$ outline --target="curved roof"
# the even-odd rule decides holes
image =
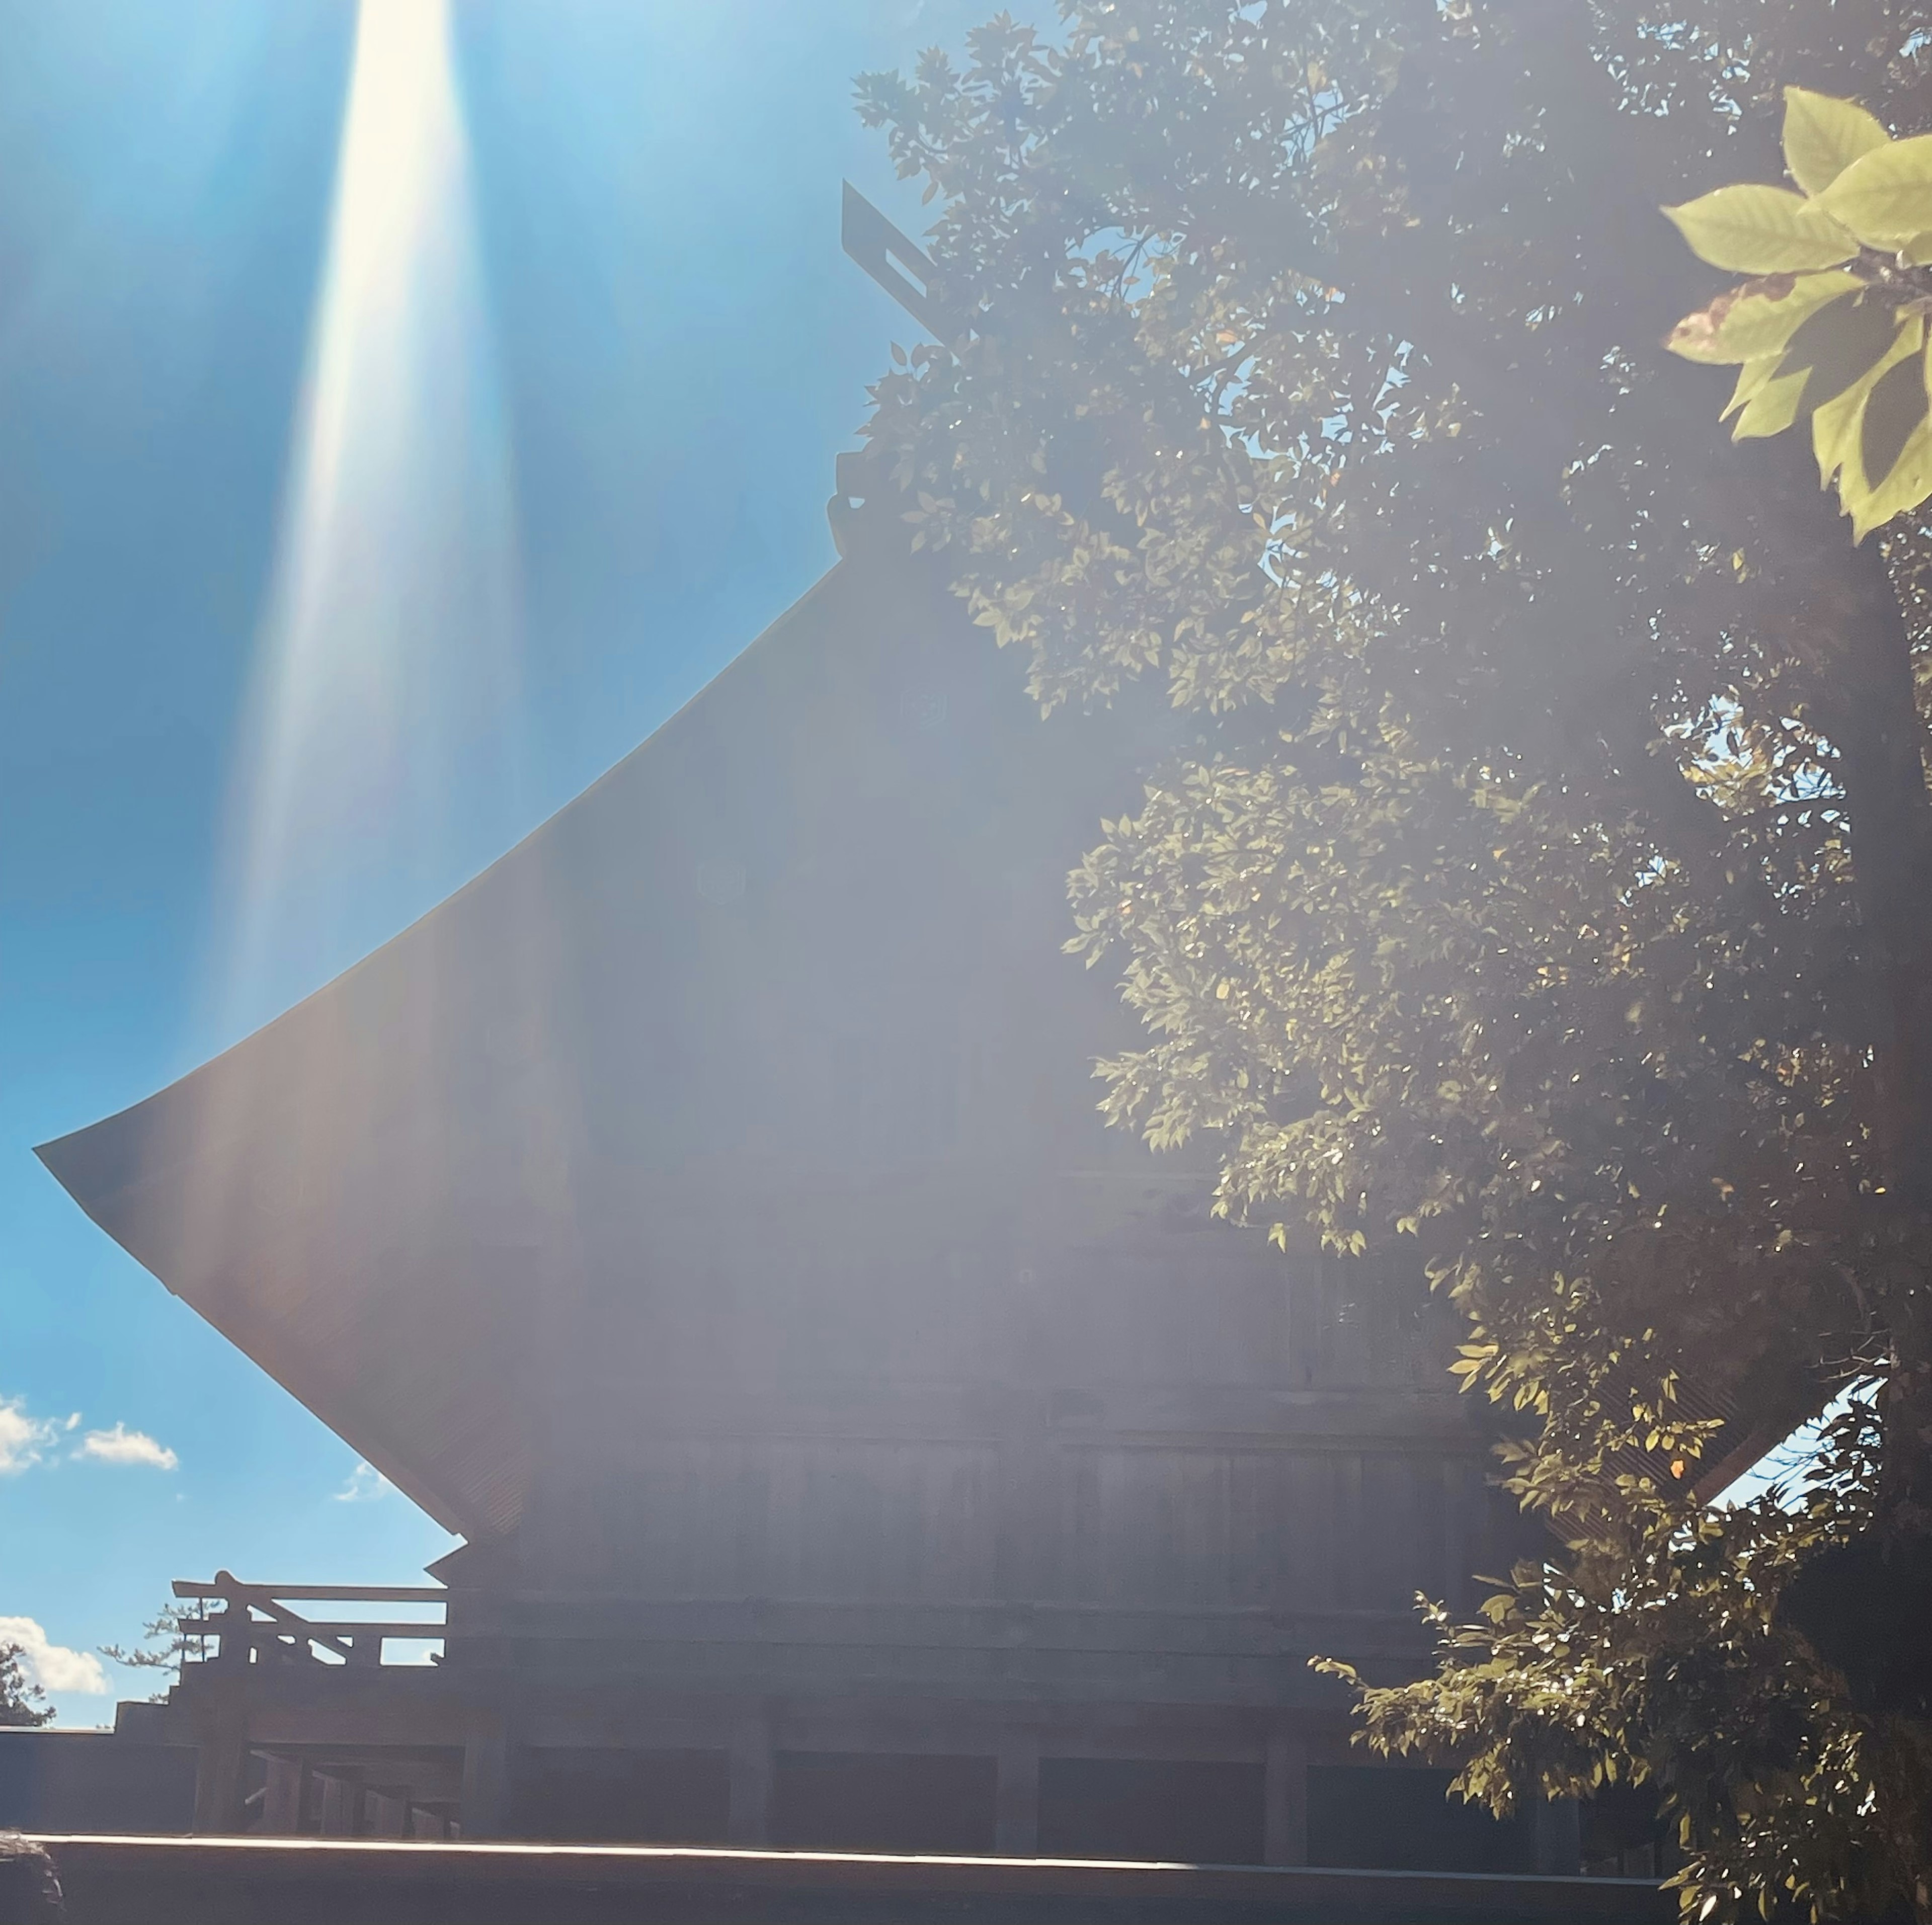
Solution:
[[[1045,1132],[1077,1162],[1094,1129],[1087,1067],[1112,1016],[1112,996],[1053,952],[1063,877],[1106,802],[1132,797],[1100,778],[1076,722],[1041,727],[1004,661],[912,564],[864,554],[842,563],[650,740],[476,880],[344,975],[224,1054],[131,1109],[41,1147],[45,1165],[99,1225],[440,1522],[476,1540],[502,1537],[521,1516],[582,1297],[627,1264],[641,1198],[823,1191],[917,1158],[934,1108],[881,1104],[848,1087],[882,1047],[919,1088],[940,1082],[1003,1021],[1027,1031],[996,1075],[1054,1074],[1016,1107],[1030,1120],[1001,1153],[1036,1155]],[[995,953],[1018,917],[1035,934],[1023,970]]]

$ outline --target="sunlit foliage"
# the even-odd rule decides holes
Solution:
[[[946,332],[881,380],[869,430],[905,522],[999,643],[1025,652],[1040,703],[1108,702],[1132,683],[1162,685],[1198,745],[1156,769],[1072,878],[1076,951],[1119,975],[1148,1042],[1102,1068],[1108,1114],[1160,1145],[1217,1132],[1224,1213],[1322,1240],[1384,1274],[1424,1267],[1466,1321],[1461,1378],[1510,1419],[1502,1475],[1551,1528],[1549,1557],[1506,1578],[1476,1623],[1443,1624],[1436,1677],[1363,1695],[1371,1742],[1459,1763],[1463,1790],[1496,1809],[1616,1779],[1650,1783],[1681,1830],[1684,1903],[1700,1918],[1790,1905],[1823,1917],[1928,1904],[1927,1706],[1856,1678],[1793,1600],[1795,1575],[1878,1547],[1910,1565],[1932,1516],[1932,827],[1924,715],[1932,538],[1910,517],[1856,547],[1793,439],[1725,440],[1701,369],[1659,343],[1722,288],[1658,212],[1730,181],[1776,178],[1784,88],[1863,101],[1888,139],[1932,129],[1932,22],[1887,0],[1073,0],[1047,30],[996,19],[967,53],[860,82],[861,111],[928,190]],[[1707,1511],[1714,1399],[1771,1435],[1852,1379],[1871,1383],[1799,1498]]]
[[[1786,169],[1799,190],[1750,182],[1720,187],[1667,211],[1702,260],[1752,275],[1677,325],[1666,344],[1684,358],[1741,368],[1726,415],[1736,415],[1733,439],[1772,436],[1808,420],[1822,484],[1836,485],[1858,539],[1932,496],[1932,415],[1928,414],[1927,316],[1932,308],[1932,238],[1918,223],[1932,220],[1932,133],[1894,141],[1876,118],[1854,102],[1786,87],[1784,143]]]

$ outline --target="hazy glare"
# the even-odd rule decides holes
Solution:
[[[517,568],[508,454],[478,258],[468,147],[452,55],[449,0],[361,0],[328,246],[280,517],[273,585],[262,628],[230,813],[231,942],[221,1012],[231,1027],[261,1014],[256,998],[298,958],[328,954],[328,940],[378,844],[383,865],[434,872],[448,796],[467,783],[516,780]]]

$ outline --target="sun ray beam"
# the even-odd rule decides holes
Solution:
[[[448,0],[360,0],[332,212],[232,802],[232,911],[219,1022],[230,1036],[255,1027],[412,921],[528,827],[520,790],[516,547],[508,448],[492,358]],[[519,1186],[548,1199],[543,1222],[568,1226],[578,1105],[553,1021],[567,974],[556,953],[558,908],[527,869],[497,886],[514,897],[489,954],[467,962],[434,934],[408,943],[363,977],[376,1001],[320,1002],[269,1025],[230,1072],[187,1085],[178,1124],[196,1143],[192,1171],[172,1197],[169,1230],[186,1275],[218,1301],[264,1285],[247,1259],[264,1207],[249,1147],[268,1138],[287,1142],[298,1199],[274,1227],[279,1260],[332,1276],[360,1259],[329,1228],[374,1162],[404,1174],[417,1209],[388,1233],[380,1270],[400,1302],[422,1276],[454,1260],[435,1226],[488,1221],[496,1201],[479,1183],[507,1144]],[[473,1080],[480,1064],[518,1080],[509,1125],[462,1105],[381,1104],[380,1069],[425,1095]],[[281,1378],[315,1402],[336,1393],[314,1359],[287,1358]],[[409,1489],[400,1466],[370,1460]]]
[[[231,931],[224,987],[226,1026],[253,1019],[324,979],[448,886],[448,863],[475,861],[476,849],[450,843],[455,814],[479,794],[500,808],[515,781],[516,564],[508,446],[487,319],[448,0],[361,0],[329,233],[231,811]]]

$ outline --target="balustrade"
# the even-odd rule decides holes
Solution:
[[[385,1645],[392,1640],[442,1644],[446,1636],[448,1591],[439,1585],[291,1585],[246,1584],[223,1570],[212,1581],[177,1580],[172,1587],[176,1597],[198,1604],[200,1614],[182,1618],[178,1629],[202,1663],[222,1667],[273,1663],[308,1663],[358,1666],[380,1666],[386,1663]],[[436,1606],[436,1618],[403,1618],[308,1615],[294,1609],[291,1600],[303,1604]]]

